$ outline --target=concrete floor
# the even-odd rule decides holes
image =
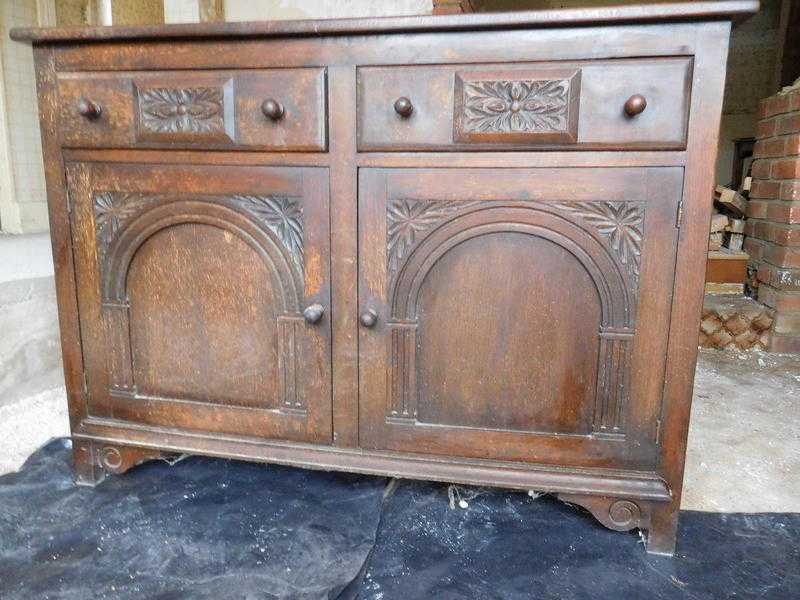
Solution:
[[[800,425],[800,355],[776,355],[757,352],[738,352],[701,350],[697,371],[682,508],[715,512],[800,512]],[[0,409],[0,438],[4,447],[0,460],[0,473],[16,470],[29,454],[51,437],[68,435],[65,391],[57,388]]]

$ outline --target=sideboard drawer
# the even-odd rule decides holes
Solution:
[[[648,59],[492,65],[463,65],[383,67],[363,67],[358,72],[359,151],[472,150],[517,150],[550,148],[571,149],[685,149],[692,63],[691,57],[665,57]]]
[[[66,73],[58,76],[59,136],[62,145],[76,147],[118,147],[223,148],[243,147],[283,151],[322,151],[326,150],[325,70],[321,68],[247,71],[208,71],[125,73]]]

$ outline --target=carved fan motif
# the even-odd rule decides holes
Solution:
[[[567,129],[570,81],[560,80],[507,81],[497,80],[469,82],[464,84],[464,114],[463,127],[467,132],[497,133],[561,132]]]
[[[188,88],[184,89],[162,88],[142,89],[139,96],[140,124],[143,129],[158,133],[203,133],[223,130],[223,92],[221,88]]]
[[[298,264],[302,274],[304,259],[302,212],[302,206],[298,198],[285,196],[250,196],[240,195],[233,197],[233,201],[252,214],[267,226],[280,240]]]
[[[639,203],[621,202],[577,202],[575,203],[559,203],[558,207],[571,212],[594,226],[606,240],[623,265],[627,268],[630,275],[637,281],[639,275],[642,239],[643,235],[643,214]]]
[[[387,211],[387,234],[388,268],[390,277],[394,275],[408,252],[417,240],[419,233],[431,228],[437,223],[443,220],[456,211],[476,203],[457,201],[435,202],[424,200],[397,199],[390,202]]]
[[[131,217],[140,212],[148,205],[153,203],[157,200],[151,196],[126,193],[101,192],[95,195],[93,203],[98,255],[101,261],[118,232]]]

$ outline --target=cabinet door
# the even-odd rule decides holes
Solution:
[[[87,372],[89,416],[185,430],[324,443],[331,441],[329,238],[328,178],[326,169],[86,163],[74,163],[67,166],[83,345]]]
[[[359,189],[360,439],[364,447],[489,459],[596,466],[646,467],[655,459],[677,237],[676,218],[682,187],[682,168],[564,168],[560,169],[362,170]]]

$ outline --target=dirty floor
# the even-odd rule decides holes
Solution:
[[[800,355],[778,355],[756,352],[701,351],[697,370],[682,509],[717,512],[800,512],[800,441],[797,419],[800,412]],[[69,435],[64,388],[58,388],[0,409],[0,438],[3,448],[0,458],[0,474],[18,469],[30,454],[50,438]]]

